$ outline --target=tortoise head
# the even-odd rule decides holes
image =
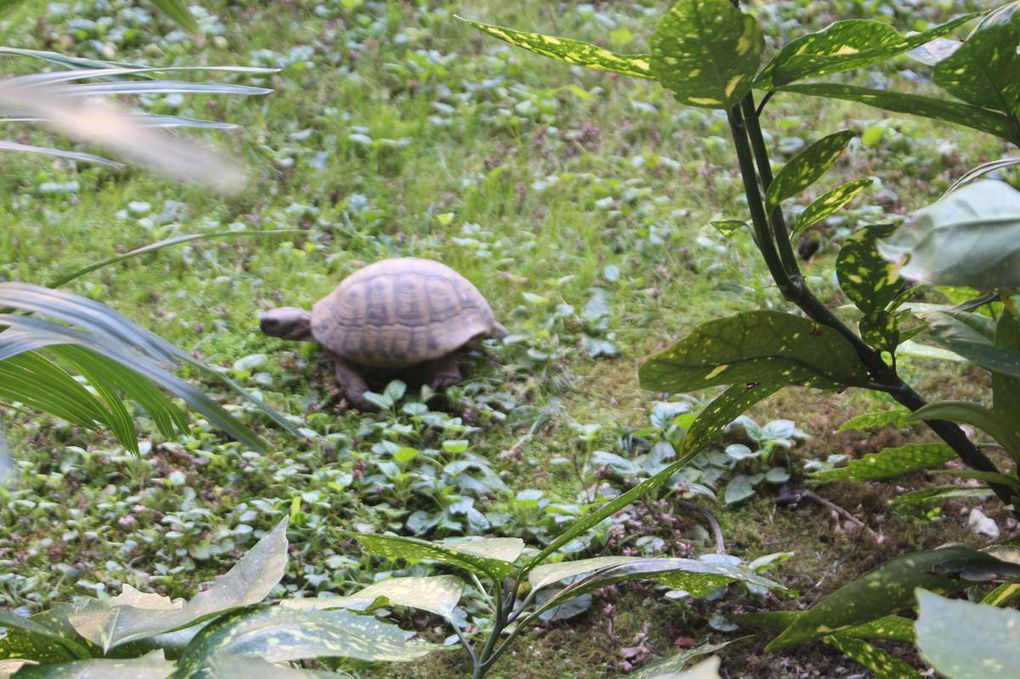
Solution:
[[[311,331],[311,314],[304,309],[293,307],[279,307],[259,315],[260,328],[262,332],[268,335],[294,341],[314,341]]]

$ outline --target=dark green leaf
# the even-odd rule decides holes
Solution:
[[[778,173],[766,192],[766,201],[773,206],[797,195],[818,181],[836,161],[854,136],[852,131],[845,130],[824,137],[806,148],[793,157]]]
[[[864,641],[841,634],[823,637],[823,641],[833,646],[872,672],[877,679],[921,679],[921,674],[904,661]]]
[[[439,647],[412,639],[414,634],[369,616],[355,614],[345,610],[298,610],[275,607],[242,610],[218,619],[199,633],[183,652],[173,679],[216,679],[215,659],[223,654],[257,657],[272,664],[324,657],[340,657],[368,661],[404,662],[420,658]]]
[[[681,341],[651,357],[640,367],[639,376],[642,388],[679,393],[725,384],[768,383],[780,385],[797,384],[825,389],[842,389],[849,385],[866,385],[870,381],[855,351],[848,341],[833,330],[798,316],[774,311],[761,310],[748,312],[702,324]]]
[[[996,328],[994,322],[988,317],[978,313],[953,310],[922,310],[917,313],[928,324],[929,330],[927,337],[934,342],[995,373],[1014,378],[1020,378],[1020,351],[1010,346],[996,346],[995,336]]]
[[[1020,21],[1013,21],[984,28],[972,34],[959,49],[936,66],[933,78],[935,83],[953,95],[973,105],[990,108],[1014,116],[1020,115],[1020,55],[1017,51],[1020,40]]]
[[[649,64],[650,56],[645,54],[618,54],[593,44],[576,40],[530,32],[525,32],[465,19],[458,17],[463,21],[491,36],[517,47],[570,64],[642,78],[653,78]]]
[[[837,430],[839,432],[872,429],[888,426],[903,428],[909,426],[909,418],[912,413],[904,409],[894,409],[892,410],[869,413],[852,418],[841,425]]]
[[[757,83],[763,86],[780,87],[808,77],[817,77],[860,68],[881,62],[908,51],[946,34],[978,15],[969,13],[927,31],[909,36],[902,35],[889,25],[875,21],[852,19],[834,22],[821,31],[801,36],[789,42],[779,51],[759,78]]]
[[[651,71],[683,104],[718,109],[732,107],[749,91],[758,68],[765,42],[754,17],[743,13],[728,0],[680,0],[659,23],[651,39]]]
[[[175,665],[163,657],[162,651],[155,651],[142,657],[121,659],[91,659],[24,667],[14,675],[19,679],[163,679],[172,675]]]
[[[490,538],[475,540],[432,542],[395,535],[350,534],[352,538],[356,539],[366,553],[395,560],[402,559],[412,561],[426,560],[449,564],[466,570],[477,575],[486,575],[497,581],[509,576],[514,570],[513,564],[523,550],[524,542],[517,538]]]
[[[1016,420],[1020,420],[1020,375],[1009,374],[992,370],[993,409],[1004,416]],[[1012,355],[1020,357],[1020,322],[1014,312],[1005,307],[996,325],[994,342],[997,348],[1002,351],[1008,351]]]
[[[941,401],[928,404],[912,413],[911,420],[926,420],[943,419],[962,424],[967,424],[977,427],[997,441],[1006,451],[1015,456],[1020,456],[1020,424],[1012,418],[974,403],[963,401]]]
[[[838,636],[866,639],[876,639],[894,641],[913,642],[914,638],[913,620],[899,616],[890,615],[842,630]],[[778,631],[790,626],[806,613],[802,611],[784,611],[780,610],[740,615],[737,619],[741,625],[763,630]]]
[[[199,28],[197,23],[188,10],[188,4],[183,0],[150,0],[160,11],[186,30],[193,33],[197,33]]]
[[[880,618],[912,605],[914,589],[918,587],[947,592],[959,591],[970,584],[957,578],[932,572],[938,565],[948,562],[959,563],[965,560],[979,565],[983,561],[999,561],[993,557],[962,546],[953,546],[932,551],[909,554],[897,557],[844,585],[801,615],[765,648],[769,651],[819,638]]]
[[[826,193],[811,203],[797,218],[794,228],[790,234],[793,239],[818,222],[836,213],[855,198],[873,183],[872,178],[864,178],[846,183]]]
[[[1020,611],[961,601],[950,600],[920,589],[917,594],[920,611],[916,625],[918,646],[924,659],[942,675],[951,679],[1014,679],[1020,675]]]
[[[821,471],[812,475],[813,479],[823,482],[847,480],[880,480],[935,467],[956,458],[955,452],[948,445],[933,443],[931,444],[909,444],[895,448],[887,448],[876,454],[870,454],[860,459],[853,460],[845,467]]]
[[[46,617],[38,615],[28,618],[14,614],[0,611],[0,629],[4,629],[4,634],[0,636],[0,660],[9,659],[29,659],[37,662],[49,663],[90,657],[89,650],[81,639],[71,631],[49,623]]]
[[[122,595],[108,601],[90,600],[69,616],[70,622],[83,637],[103,648],[104,653],[115,646],[191,626],[221,613],[261,602],[281,579],[286,568],[288,542],[286,537],[287,519],[284,519],[237,562],[231,570],[216,579],[187,604],[154,594],[143,594],[125,585]]]
[[[858,102],[893,112],[911,114],[945,121],[953,124],[965,126],[998,136],[1020,146],[1020,134],[1007,116],[1001,113],[963,103],[906,93],[868,88],[838,83],[787,84],[781,90],[832,99],[839,99]]]
[[[895,229],[895,225],[885,224],[868,227],[857,231],[845,240],[837,258],[836,269],[840,286],[844,292],[864,314],[859,324],[862,339],[876,349],[893,354],[900,341],[900,335],[896,318],[889,308],[898,297],[903,285],[896,268],[880,255],[876,245],[877,239],[890,236]]]
[[[543,562],[548,556],[615,513],[643,497],[665,483],[705,447],[721,435],[726,426],[753,405],[778,390],[779,386],[766,384],[751,387],[740,385],[733,386],[715,399],[699,414],[686,433],[677,454],[676,460],[666,468],[610,501],[596,507],[573,522],[567,530],[548,545],[525,565],[522,572],[526,573]]]

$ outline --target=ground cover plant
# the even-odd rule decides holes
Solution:
[[[353,2],[254,9],[212,4],[193,11],[200,33],[178,32],[134,6],[112,4],[62,16],[60,6],[25,41],[37,49],[71,42],[84,57],[110,59],[122,53],[166,63],[239,63],[280,68],[265,104],[188,101],[168,95],[140,101],[153,114],[198,118],[203,104],[252,131],[247,154],[260,175],[242,196],[224,201],[147,178],[70,165],[16,165],[10,192],[4,276],[43,283],[68,270],[43,244],[58,238],[80,269],[97,259],[79,222],[104,225],[111,247],[171,239],[179,245],[73,281],[76,291],[114,305],[199,356],[288,416],[301,438],[268,427],[258,405],[221,394],[230,413],[269,440],[264,452],[223,438],[211,420],[188,423],[184,436],[146,434],[138,448],[16,412],[9,428],[18,478],[4,493],[3,597],[36,618],[6,617],[7,644],[30,639],[55,652],[37,672],[107,671],[133,657],[125,672],[209,676],[285,671],[261,664],[335,655],[315,666],[370,676],[534,676],[554,668],[569,676],[613,675],[681,647],[666,673],[713,652],[749,677],[850,674],[839,654],[791,644],[819,638],[882,676],[912,676],[919,661],[887,642],[917,642],[925,662],[954,677],[976,666],[962,652],[1009,662],[1009,611],[919,594],[919,622],[895,615],[911,609],[916,586],[1007,605],[1016,589],[1012,551],[932,547],[1012,530],[1005,504],[1015,491],[1015,434],[1009,424],[1013,370],[1009,268],[938,260],[948,250],[889,227],[853,230],[924,206],[972,167],[1009,173],[997,135],[1012,139],[987,90],[965,93],[974,132],[961,135],[896,117],[774,94],[762,111],[776,118],[777,139],[752,130],[750,105],[724,115],[679,109],[661,89],[610,77],[551,70],[473,38],[453,13],[600,36],[622,53],[653,31],[651,64],[664,39],[691,49],[690,16],[727,17],[742,33],[769,35],[775,66],[782,43],[840,17],[886,7],[892,25],[928,30],[969,7],[926,7],[908,21],[891,6],[752,7],[758,19],[735,18],[729,3],[681,2],[656,29],[659,5],[573,6],[563,17],[526,7],[502,16],[491,6]],[[475,377],[440,399],[396,382],[372,398],[381,415],[347,414],[314,350],[290,349],[254,335],[256,310],[316,299],[364,261],[399,253],[442,258],[486,289],[512,334],[475,357]],[[861,392],[772,394],[786,381],[833,389],[849,382],[908,397],[909,391],[853,371],[860,354],[817,325],[796,326],[838,356],[795,354],[787,366],[747,353],[767,337],[733,342],[739,353],[687,366],[684,341],[658,355],[648,385],[666,392],[700,390],[739,365],[734,387],[712,400],[640,391],[636,365],[666,337],[689,334],[690,355],[711,347],[725,315],[783,326],[807,323],[801,316],[752,310],[783,303],[768,278],[791,264],[846,342],[854,322],[880,362],[943,396],[936,415],[987,431],[999,449],[982,446],[1000,470],[945,468],[952,484],[895,498],[903,516],[890,513],[883,478],[945,464],[958,454],[914,429],[904,409],[853,418],[845,432],[882,428],[873,440],[832,434],[848,416],[882,403]],[[926,88],[922,67],[878,63],[924,42],[870,23],[852,23],[814,38],[784,69],[827,69],[848,59],[839,33],[850,29],[869,86],[828,82],[815,92],[919,110],[897,87]],[[954,209],[977,213],[977,230],[1014,222],[1002,185],[973,182],[915,216],[911,228],[940,232]],[[803,88],[785,70],[718,52],[715,76],[680,70],[679,90],[702,78],[726,99],[754,75],[770,90]],[[971,25],[1004,34],[1012,14],[1002,11],[929,33],[967,39],[981,58],[1002,57]],[[878,240],[909,277],[977,287],[975,294],[938,287],[893,298]],[[226,569],[259,537],[238,570],[268,569],[250,592],[229,587],[230,574],[195,596],[194,587]],[[301,230],[302,235],[209,246],[185,233]],[[944,644],[946,614],[973,617],[984,646]],[[296,625],[309,634],[305,646],[272,656],[260,635]],[[732,162],[741,136],[725,137],[735,115],[752,131],[743,164]],[[769,181],[758,142],[772,142],[787,164]],[[804,184],[828,165],[845,184],[829,193]],[[931,40],[914,56],[932,62],[964,46]],[[116,621],[133,615],[158,625],[117,639]],[[800,265],[779,226],[789,216],[802,233]],[[808,498],[841,516],[834,525],[811,509],[777,509]],[[251,640],[238,659],[213,652],[237,633]],[[820,198],[803,212],[778,210],[803,189]],[[750,230],[739,213],[741,192],[752,208],[763,201]],[[924,100],[923,112],[958,115],[965,109]],[[991,408],[980,370],[957,362],[961,355],[991,372]],[[758,573],[808,595],[797,604]],[[762,656],[767,634],[738,639],[747,629],[782,632]],[[859,135],[823,135],[847,117]],[[409,664],[382,667],[372,645]],[[257,28],[235,38],[229,26],[242,17]],[[954,363],[916,362],[915,353],[954,358]],[[961,272],[981,272],[983,280],[937,280]],[[774,237],[778,261],[756,258]],[[571,59],[613,58],[585,47]],[[420,654],[460,643],[471,651]],[[1010,238],[989,249],[1010,256]],[[756,402],[756,419],[736,417]],[[651,584],[617,586],[651,574]]]

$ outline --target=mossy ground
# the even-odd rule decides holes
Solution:
[[[310,441],[294,441],[246,410],[236,410],[271,443],[265,458],[253,458],[200,423],[181,443],[161,441],[141,426],[148,452],[136,461],[100,434],[78,431],[32,413],[10,411],[6,421],[23,480],[0,497],[6,537],[0,535],[0,598],[6,606],[36,606],[129,583],[181,596],[228,566],[261,528],[299,503],[308,518],[292,532],[293,562],[286,583],[291,592],[342,591],[371,577],[350,544],[331,539],[328,524],[388,526],[376,506],[349,492],[334,490],[322,473],[371,463],[371,445],[392,421],[343,412],[321,353],[258,335],[256,312],[285,303],[308,306],[363,262],[396,255],[431,256],[459,269],[487,294],[516,341],[474,361],[472,379],[453,393],[453,412],[472,425],[471,451],[490,460],[511,491],[489,503],[505,509],[518,490],[538,489],[554,500],[576,502],[583,488],[575,473],[550,461],[578,454],[577,425],[600,425],[598,446],[647,421],[655,395],[640,389],[635,375],[642,358],[706,320],[740,310],[783,306],[745,232],[725,239],[707,224],[713,218],[742,216],[743,201],[724,118],[710,111],[683,109],[654,84],[569,68],[482,38],[454,19],[453,13],[640,50],[663,3],[352,2],[207,3],[206,38],[199,43],[117,1],[5,29],[8,44],[157,63],[281,65],[266,98],[152,98],[151,110],[236,121],[244,132],[209,136],[246,159],[251,179],[241,196],[225,200],[133,170],[118,172],[5,154],[0,179],[0,277],[39,283],[107,256],[171,235],[228,228],[301,230],[301,235],[211,241],[163,251],[81,278],[71,289],[104,302],[213,365],[222,366],[315,433]],[[818,505],[779,508],[769,492],[735,509],[715,508],[731,552],[748,558],[782,550],[796,553],[776,574],[798,594],[793,600],[735,598],[689,604],[664,601],[651,586],[629,586],[599,596],[587,614],[524,635],[490,677],[606,677],[687,644],[734,637],[709,628],[708,619],[754,608],[808,605],[846,580],[902,551],[973,538],[951,504],[932,522],[891,515],[885,501],[902,488],[927,482],[919,476],[894,483],[828,486],[820,491],[885,537],[877,545]],[[819,191],[854,177],[875,175],[883,186],[817,233],[823,248],[805,267],[812,283],[833,307],[842,303],[831,278],[834,247],[847,230],[927,203],[964,169],[1002,152],[988,137],[846,104],[776,97],[763,120],[775,146],[790,149],[843,126],[864,133]],[[754,410],[755,419],[789,418],[813,436],[794,457],[873,453],[882,443],[863,434],[833,434],[847,417],[884,406],[882,398],[859,392],[831,394],[798,389],[782,392]],[[804,648],[765,658],[759,638],[736,642],[722,652],[731,677],[850,676],[858,668],[828,648]],[[771,39],[846,16],[869,17],[887,7],[903,29],[915,27],[894,3],[801,2],[757,7]],[[981,397],[972,375],[938,364],[905,361],[905,373],[933,394]],[[365,676],[448,677],[466,673],[463,655],[449,651],[413,667],[365,669]],[[584,351],[586,337],[613,342],[620,355],[594,359]],[[965,8],[950,3],[928,9],[924,19],[938,19]],[[18,128],[19,141],[42,144],[48,136]],[[607,309],[593,317],[582,311],[600,294]],[[131,30],[117,32],[99,21],[105,13]],[[691,531],[673,539],[707,549]],[[549,418],[530,439],[522,438],[543,415]]]

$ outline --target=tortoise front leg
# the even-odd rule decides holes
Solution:
[[[341,359],[334,356],[335,376],[337,381],[349,403],[363,412],[373,412],[379,409],[364,397],[365,392],[368,391],[368,386],[363,376],[352,366]]]
[[[454,355],[450,355],[436,360],[429,366],[429,386],[434,390],[438,391],[461,382],[463,378],[459,368],[458,356]]]

